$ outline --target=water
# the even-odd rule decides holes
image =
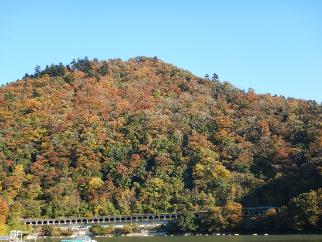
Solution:
[[[257,236],[247,235],[242,235],[238,236],[177,236],[169,237],[171,236],[163,237],[128,237],[98,238],[93,238],[99,242],[217,242],[215,241],[222,242],[261,242],[265,241],[272,242],[316,242],[322,242],[322,235],[273,235],[265,236],[261,235]],[[39,239],[36,241],[43,242],[59,242],[59,239]]]
[[[99,242],[106,242],[110,241],[111,242],[210,242],[214,241],[223,242],[255,242],[266,241],[291,242],[295,241],[302,242],[322,242],[322,235],[282,235],[262,236],[264,235],[257,236],[253,236],[241,235],[239,236],[178,236],[168,237],[170,236],[164,237],[126,237],[104,238],[94,238]]]

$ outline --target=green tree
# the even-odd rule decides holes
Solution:
[[[141,231],[140,226],[138,224],[130,223],[129,224],[125,224],[123,227],[122,232],[125,234],[136,233],[140,233]]]
[[[229,202],[223,209],[222,214],[223,212],[223,216],[227,222],[227,228],[231,229],[235,229],[239,227],[242,221],[243,217],[242,205],[238,203],[234,202]]]
[[[314,191],[313,190],[307,193],[303,193],[296,197],[291,200],[288,205],[288,213],[290,217],[291,221],[291,228],[297,230],[302,231],[306,229],[312,229],[318,226],[322,211],[321,203],[321,195],[322,189],[319,189],[318,192]]]
[[[215,73],[213,73],[212,79],[213,81],[217,81],[219,78],[217,74]]]
[[[197,220],[194,213],[190,211],[186,211],[177,219],[176,224],[177,229],[181,232],[194,232],[198,229]]]
[[[103,234],[103,227],[99,225],[95,224],[96,225],[91,226],[89,230],[94,236],[98,236]]]
[[[220,207],[214,207],[208,210],[210,211],[202,218],[201,225],[203,228],[203,230],[207,230],[206,231],[211,233],[216,232],[220,232],[226,229],[227,225],[227,222],[225,218],[223,217],[222,212],[222,208]]]
[[[51,237],[53,235],[54,227],[49,225],[43,225],[41,228],[41,234],[42,236],[46,236]]]
[[[103,76],[104,76],[108,75],[109,71],[109,68],[107,62],[103,62],[103,63],[99,71],[99,73]]]

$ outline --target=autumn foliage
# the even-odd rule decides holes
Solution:
[[[240,205],[247,206],[267,205],[278,206],[286,205],[299,194],[318,189],[322,185],[321,144],[322,138],[321,105],[313,101],[300,100],[267,94],[262,95],[237,89],[228,83],[198,77],[188,72],[154,58],[138,57],[125,61],[117,59],[105,61],[82,59],[75,60],[69,65],[51,65],[42,70],[38,68],[33,75],[27,75],[22,79],[8,84],[0,88],[0,222],[20,217],[27,218],[75,216],[89,216],[151,212],[155,213],[164,212],[211,209],[213,217],[220,218],[229,210],[231,223],[239,223]]]

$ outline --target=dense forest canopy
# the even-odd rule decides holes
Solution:
[[[24,78],[0,88],[0,223],[14,224],[20,218],[60,217],[65,216],[90,216],[149,212],[153,213],[212,209],[237,204],[244,206],[295,206],[293,211],[305,197],[313,193],[321,207],[322,161],[322,105],[315,102],[269,95],[259,95],[250,89],[246,92],[238,89],[226,82],[220,82],[216,74],[202,78],[155,58],[138,57],[125,61],[117,59],[105,61],[79,59],[66,66],[61,64],[48,66],[43,70],[38,66],[32,75],[26,74]]]

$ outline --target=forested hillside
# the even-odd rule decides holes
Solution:
[[[246,92],[238,89],[226,82],[220,82],[217,76],[201,78],[155,58],[138,57],[125,61],[118,59],[104,61],[81,59],[75,60],[69,65],[51,65],[42,70],[38,67],[33,75],[27,75],[22,79],[1,87],[0,94],[0,224],[6,223],[12,227],[21,218],[76,216],[89,216],[149,212],[153,213],[191,210],[203,210],[240,203],[244,206],[283,206],[297,208],[307,217],[305,208],[314,206],[321,215],[306,222],[314,227],[321,223],[322,145],[322,106],[314,101],[306,101],[269,95],[259,95],[250,90]],[[297,214],[289,218],[304,222],[303,218]],[[314,194],[316,200],[305,198]],[[307,201],[302,207],[301,200]]]

